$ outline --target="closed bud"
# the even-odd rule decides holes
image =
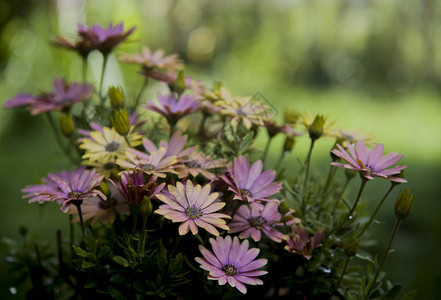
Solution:
[[[404,188],[400,193],[395,203],[394,209],[396,218],[401,221],[407,218],[411,212],[414,196],[409,189]]]
[[[284,122],[289,124],[292,125],[296,124],[300,117],[300,114],[297,112],[293,110],[287,109],[285,109],[284,114]]]
[[[152,212],[152,205],[150,200],[149,197],[145,196],[144,196],[143,200],[142,200],[140,208],[140,212],[143,218],[147,218]]]
[[[335,162],[339,160],[339,157],[332,152],[334,150],[338,150],[337,144],[342,145],[343,145],[343,140],[341,138],[337,138],[337,139],[332,148],[330,152],[330,155],[333,162]]]
[[[344,249],[346,255],[349,257],[355,256],[358,252],[359,248],[359,240],[357,237],[353,236],[346,242]]]
[[[129,115],[128,114],[126,109],[124,107],[124,110],[120,109],[118,110],[114,110],[114,115],[113,119],[111,116],[111,121],[114,128],[120,135],[125,136],[129,133],[130,129]]]
[[[393,175],[391,176],[396,177],[400,178],[405,179],[405,169],[403,169],[399,174]],[[400,182],[392,181],[391,183],[394,185],[398,185],[402,183]]]
[[[124,94],[122,88],[118,86],[111,86],[109,89],[108,93],[112,107],[116,109],[124,106]]]
[[[283,147],[283,151],[286,152],[291,152],[292,149],[295,143],[295,140],[293,136],[287,136],[284,143]]]
[[[185,91],[186,87],[185,79],[183,71],[179,71],[177,78],[174,84],[174,88],[173,88],[175,92],[179,95],[180,95]]]
[[[74,123],[72,118],[71,115],[67,114],[63,114],[59,115],[59,123],[61,131],[65,136],[69,136],[73,134],[75,129]]]
[[[314,141],[318,139],[323,135],[324,129],[325,117],[322,115],[316,115],[311,125],[309,126],[308,130],[310,138]]]
[[[105,182],[101,182],[101,184],[99,186],[102,192],[107,196],[111,195],[110,194],[110,191],[107,184]]]
[[[289,212],[289,206],[287,202],[286,201],[282,201],[279,205],[278,208],[278,212],[283,215],[282,216]]]

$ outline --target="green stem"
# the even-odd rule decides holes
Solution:
[[[201,121],[199,125],[198,132],[197,136],[200,137],[204,136],[203,135],[203,131],[205,123],[208,117],[208,114],[204,113],[203,112],[203,116]]]
[[[342,273],[337,284],[337,287],[339,287],[343,279],[348,265],[351,258],[352,257],[348,256],[347,257]]]
[[[335,201],[335,203],[331,214],[335,214],[334,213],[338,206],[338,204],[344,193],[349,184],[350,180],[351,182],[352,176],[351,178],[347,178],[345,183],[340,193]]]
[[[143,94],[148,84],[149,80],[149,78],[147,77],[145,77],[143,84],[136,97],[135,100],[134,111],[137,108]]]
[[[84,222],[81,207],[82,200],[77,200],[72,203],[76,206],[78,213],[80,221],[81,228],[82,232],[82,236],[84,239]]]
[[[262,162],[264,166],[265,164],[265,163],[269,149],[271,141],[272,141],[272,137],[269,137],[263,153]]]
[[[169,136],[170,140],[173,134],[175,129],[175,125],[174,124],[170,124]]]
[[[373,214],[362,230],[358,235],[357,237],[360,238],[364,233],[373,221],[380,208],[391,192],[396,185],[397,184],[392,183],[389,189],[385,195],[376,208]]]
[[[335,166],[331,165],[331,167],[330,167],[327,179],[325,186],[323,190],[321,200],[319,205],[318,214],[320,215],[324,201],[325,197],[327,196],[327,192],[330,185],[330,183],[331,183],[335,173],[334,170],[336,169]]]
[[[88,64],[87,59],[88,58],[84,57],[82,59],[82,81],[85,82],[87,81],[87,72]]]
[[[138,213],[137,213],[136,214],[135,213],[133,217],[133,221],[132,234],[134,235],[136,231],[138,217]]]
[[[99,95],[101,99],[101,106],[103,106],[104,98],[102,95],[103,82],[104,80],[105,71],[108,59],[108,54],[104,54],[106,55],[103,55],[103,62],[102,67],[100,80],[99,85],[99,90],[98,88]]]
[[[282,150],[282,153],[279,158],[276,164],[275,169],[276,170],[278,171],[282,162],[286,155],[285,156],[285,151]]]
[[[366,294],[365,300],[369,299],[379,275],[382,269],[386,259],[390,251],[393,241],[398,230],[401,222],[401,220],[397,219],[396,220],[392,234],[386,251],[381,262],[378,270],[377,271],[368,291],[367,296]]]
[[[139,245],[138,246],[138,254],[140,254],[144,252],[146,240],[147,234],[146,225],[147,227],[147,221],[148,217],[144,217],[143,215],[143,221],[142,230],[141,241]]]
[[[348,215],[349,220],[352,216],[353,212],[354,212],[359,201],[361,197],[363,191],[368,180],[363,177],[361,177],[361,185],[355,202],[353,206]]]
[[[47,111],[46,115],[49,121],[51,127],[56,139],[56,141],[60,148],[71,161],[71,162],[76,163],[78,163],[76,161],[71,155],[68,147],[65,147],[64,142],[63,144],[62,138],[59,132],[51,113]]]
[[[73,216],[71,215],[69,215],[69,242],[70,256],[72,260],[72,249],[74,234],[74,227],[72,222]]]
[[[315,140],[311,140],[311,142],[309,150],[305,163],[306,167],[306,171],[304,183],[303,189],[305,189],[307,185],[309,175],[310,165],[311,158],[312,154],[312,151],[314,146]]]

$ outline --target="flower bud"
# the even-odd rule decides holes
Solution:
[[[62,114],[60,115],[59,116],[59,123],[61,131],[65,136],[69,136],[74,133],[75,128],[73,120],[70,114]]]
[[[399,174],[393,175],[391,176],[396,177],[400,178],[405,179],[405,169],[403,169]],[[391,183],[394,185],[398,185],[402,183],[400,182],[392,181]]]
[[[111,195],[110,194],[110,191],[107,184],[103,181],[99,186],[102,192],[107,196]]]
[[[283,148],[284,153],[286,152],[290,152],[295,144],[295,140],[293,136],[287,136],[284,143]]]
[[[356,171],[349,169],[345,169],[345,175],[348,180],[352,179],[357,173]]]
[[[400,193],[395,203],[394,209],[396,218],[399,220],[403,220],[407,218],[411,212],[414,196],[409,189],[404,188]]]
[[[344,248],[345,254],[349,257],[351,257],[356,255],[359,249],[359,240],[357,237],[353,236],[347,241]]]
[[[186,87],[185,79],[183,71],[179,71],[178,75],[173,88],[175,92],[179,95],[180,95],[185,91]]]
[[[124,106],[124,95],[123,91],[121,87],[111,86],[108,91],[108,93],[112,107],[115,108],[120,108]]]
[[[282,216],[289,212],[289,206],[287,202],[286,201],[282,201],[282,203],[281,201],[278,207],[278,212],[283,215]]]
[[[334,150],[338,150],[337,144],[342,145],[343,145],[343,140],[341,138],[337,138],[337,139],[332,148],[330,152],[330,155],[333,162],[335,162],[339,160],[339,157],[332,152]]]
[[[147,218],[152,212],[152,205],[150,200],[149,197],[145,196],[142,201],[140,208],[140,212],[143,218]]]
[[[287,109],[285,109],[284,114],[284,122],[289,124],[292,125],[296,124],[299,119],[300,115],[299,113],[293,110]]]
[[[114,110],[114,118],[111,117],[111,121],[113,126],[118,133],[119,134],[123,136],[125,136],[129,133],[130,129],[129,116],[126,109],[124,107],[124,110],[120,109],[118,110]]]
[[[322,136],[324,129],[325,117],[322,115],[316,115],[313,122],[312,123],[309,127],[308,129],[310,138],[314,141],[318,139]]]

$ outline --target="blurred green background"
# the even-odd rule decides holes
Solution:
[[[76,54],[50,47],[49,40],[55,33],[73,39],[77,23],[108,25],[109,21],[124,22],[127,27],[138,26],[130,41],[117,49],[117,53],[138,53],[142,45],[165,49],[167,53],[178,53],[187,64],[186,74],[209,83],[219,79],[237,95],[253,95],[259,91],[279,112],[277,118],[281,119],[283,108],[288,107],[303,112],[327,114],[337,127],[363,130],[374,134],[385,146],[386,152],[396,151],[405,155],[403,162],[409,165],[406,175],[412,191],[416,194],[412,216],[403,223],[393,247],[397,250],[389,257],[385,267],[390,281],[403,283],[405,291],[418,289],[417,299],[438,299],[441,294],[441,238],[441,102],[440,95],[441,73],[441,2],[433,0],[332,0],[220,1],[198,0],[176,1],[96,0],[92,1],[66,0],[39,1],[35,0],[0,0],[0,96],[2,103],[20,92],[37,93],[42,90],[50,90],[53,77],[60,76],[80,81],[81,61]],[[54,245],[56,228],[67,234],[68,220],[55,206],[43,207],[27,204],[20,191],[25,185],[33,184],[50,172],[57,172],[69,166],[57,148],[45,116],[31,117],[27,111],[0,109],[0,156],[1,166],[0,237],[9,236],[17,239],[19,225],[27,225],[32,233]],[[135,95],[142,82],[136,66],[120,65],[112,55],[104,84],[122,84],[129,95]],[[373,226],[372,237],[382,241],[371,250],[382,255],[394,223],[393,204],[396,190],[377,217],[383,223]],[[334,141],[318,141],[313,157],[315,174],[328,171],[329,160],[328,152]],[[364,204],[372,210],[388,187],[387,183],[377,180],[366,188]],[[14,297],[10,293],[11,280],[3,255],[0,267],[0,299],[24,298],[21,289]],[[294,151],[285,164],[294,171],[298,168],[297,158],[304,159],[308,143],[300,138]],[[101,55],[91,53],[89,79],[96,83],[99,78]],[[270,161],[276,162],[281,140],[280,136],[271,146]],[[158,86],[152,85],[145,96],[155,97]],[[358,184],[354,183],[348,197],[352,200]],[[264,143],[266,138],[262,133],[257,143]]]

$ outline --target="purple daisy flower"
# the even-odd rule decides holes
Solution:
[[[242,238],[246,238],[250,237],[255,241],[260,241],[262,231],[271,239],[276,242],[280,242],[288,237],[277,230],[272,226],[281,219],[281,215],[278,211],[278,204],[274,202],[270,202],[265,205],[263,210],[259,207],[255,205],[251,205],[251,207],[244,205],[241,206],[235,215],[232,221],[229,225],[231,229],[229,232],[234,233],[240,232],[239,237]]]
[[[147,138],[143,138],[142,142],[146,151],[150,154],[162,147],[166,149],[165,157],[176,156],[178,160],[192,153],[196,150],[197,146],[191,147],[187,149],[183,150],[186,144],[188,139],[187,135],[182,135],[176,131],[170,139],[170,141],[162,140],[159,143],[159,147],[157,147],[152,141]]]
[[[28,106],[31,110],[31,114],[35,115],[49,111],[56,110],[65,110],[70,108],[74,104],[90,98],[94,89],[92,85],[79,83],[73,83],[69,84],[61,78],[55,78],[53,82],[53,93],[42,93],[36,96],[23,93],[19,94],[14,98],[7,101],[4,105],[6,108],[21,107]]]
[[[223,218],[231,218],[228,215],[216,212],[225,207],[225,202],[218,202],[219,193],[211,193],[211,186],[208,184],[202,187],[199,185],[194,185],[189,179],[185,186],[179,182],[176,183],[176,187],[172,185],[168,185],[169,195],[158,194],[157,198],[166,204],[161,205],[155,212],[174,222],[182,222],[179,228],[179,235],[186,235],[190,229],[194,236],[198,231],[198,227],[203,228],[213,235],[218,236],[220,232],[213,226],[226,230],[230,230]]]
[[[124,25],[121,21],[121,23],[114,25],[110,22],[107,28],[104,28],[96,24],[90,27],[86,25],[78,25],[77,32],[85,41],[90,43],[94,49],[96,49],[106,55],[112,51],[114,47],[115,47],[126,39],[135,29],[135,27],[130,28],[128,31],[124,32]]]
[[[292,227],[292,234],[287,241],[287,245],[283,248],[294,254],[300,255],[304,257],[308,260],[312,257],[312,253],[315,248],[321,246],[321,241],[324,235],[324,228],[320,228],[314,235],[315,236],[310,237],[305,229],[302,224],[294,224]]]
[[[223,175],[221,178],[229,185],[229,190],[235,193],[235,195],[233,199],[245,201],[251,203],[258,201],[279,201],[276,199],[268,198],[280,191],[282,184],[278,182],[273,182],[277,173],[273,170],[267,170],[262,173],[263,165],[261,160],[256,161],[251,167],[248,158],[244,156],[240,156],[235,158],[231,167],[227,166],[230,176]]]
[[[98,195],[103,199],[107,199],[105,195],[100,191],[94,188],[98,186],[103,181],[103,176],[99,174],[93,169],[91,171],[82,169],[81,171],[77,170],[70,174],[64,174],[68,176],[54,176],[50,179],[51,183],[45,185],[39,189],[34,186],[34,188],[25,188],[24,191],[28,193],[25,197],[32,197],[31,201],[33,202],[56,201],[62,205],[61,210],[65,213],[71,203],[81,203],[82,201]]]
[[[200,265],[201,268],[209,272],[208,279],[213,280],[218,280],[219,285],[224,285],[228,282],[232,287],[236,287],[241,293],[245,294],[248,290],[244,284],[255,285],[262,285],[263,281],[255,277],[267,274],[267,271],[257,270],[267,264],[267,259],[259,259],[255,260],[260,251],[258,248],[249,249],[249,242],[245,239],[241,244],[237,236],[232,240],[230,236],[225,237],[227,238],[217,237],[216,239],[210,238],[210,242],[212,246],[213,252],[208,250],[203,246],[199,244],[199,249],[204,258],[198,257],[194,258]]]
[[[144,106],[143,107],[149,110],[154,111],[164,116],[170,124],[174,124],[173,125],[183,117],[195,111],[199,107],[199,103],[190,95],[183,95],[177,100],[173,94],[166,95],[158,94],[159,106],[148,100],[148,105]]]
[[[124,172],[121,174],[120,185],[116,183],[110,179],[110,181],[116,189],[123,197],[129,205],[139,206],[145,196],[152,198],[164,188],[165,183],[157,184],[155,182],[157,177],[151,176],[147,176],[146,180],[144,173],[140,171],[135,171],[133,172]]]
[[[349,155],[341,145],[337,144],[338,149],[331,150],[333,151],[331,152],[343,160],[348,164],[344,164],[335,162],[331,163],[332,165],[360,172],[366,179],[374,179],[374,177],[381,177],[391,181],[403,183],[408,182],[404,179],[399,177],[390,176],[399,174],[404,169],[407,167],[406,165],[389,168],[400,160],[404,156],[394,152],[389,153],[383,156],[384,148],[383,144],[377,144],[372,150],[368,150],[364,142],[360,140],[357,143],[356,150],[354,150],[354,146],[350,145],[348,147]]]

